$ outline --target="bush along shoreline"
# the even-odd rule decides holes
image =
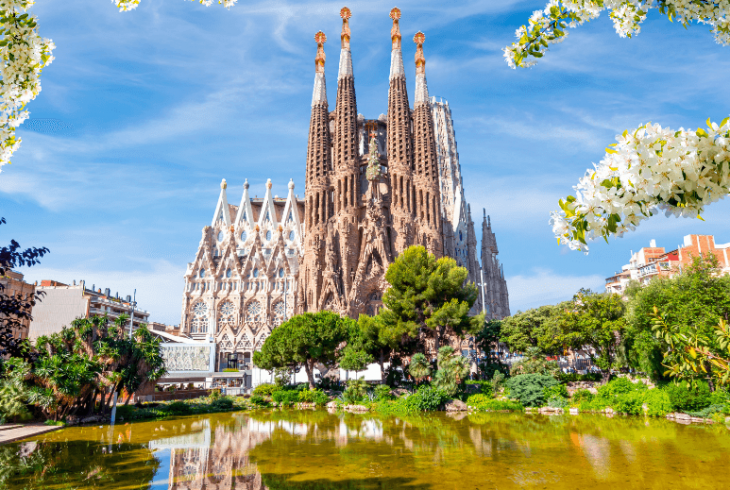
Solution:
[[[730,423],[730,392],[722,388],[710,393],[708,384],[699,383],[692,387],[672,383],[661,386],[655,386],[625,377],[617,377],[603,385],[592,376],[562,376],[560,380],[545,374],[524,374],[505,379],[498,371],[491,381],[467,381],[459,384],[452,394],[427,382],[405,388],[393,388],[383,384],[371,385],[361,378],[350,380],[344,390],[319,388],[311,389],[308,384],[292,385],[263,384],[256,387],[250,396],[224,397],[218,392],[196,399],[123,406],[117,407],[117,422],[130,422],[167,419],[174,417],[271,408],[278,409],[321,409],[398,416],[437,411],[456,412],[523,412],[529,414],[571,414],[590,413],[594,414],[663,417],[683,423]],[[102,420],[87,421],[82,419],[74,423],[98,422]]]

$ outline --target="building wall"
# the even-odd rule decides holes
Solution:
[[[88,316],[89,309],[89,298],[85,295],[81,286],[53,286],[45,287],[39,286],[37,290],[43,294],[34,308],[33,315],[33,320],[30,327],[29,338],[33,340],[40,336],[60,332],[63,326],[69,326],[74,319]]]
[[[68,285],[55,281],[45,280],[36,288],[41,294],[33,310],[33,320],[30,325],[29,338],[33,340],[42,335],[49,335],[60,332],[64,326],[69,326],[74,319],[106,315],[112,322],[123,314],[131,315],[132,311],[131,303],[118,298],[114,298],[109,294],[102,294],[100,290],[87,289],[83,280],[78,284]],[[140,324],[148,322],[149,312],[135,309],[134,318],[134,329],[138,328]]]
[[[25,283],[23,274],[13,271],[7,271],[5,276],[0,278],[0,283],[4,288],[1,292],[8,297],[12,297],[17,298],[24,302],[28,303],[32,302],[35,294],[35,285]],[[28,338],[31,320],[27,318],[19,319],[20,328],[13,328],[12,334],[14,338]],[[32,307],[26,311],[32,315],[34,312]]]

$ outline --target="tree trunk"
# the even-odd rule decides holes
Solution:
[[[313,369],[314,362],[312,361],[306,361],[304,364],[306,374],[307,374],[309,385],[310,390],[314,390],[315,388]]]
[[[380,367],[381,377],[381,382],[385,382],[384,369],[384,359],[382,353],[379,357],[378,363]]]
[[[106,396],[106,390],[102,389],[100,395],[101,395],[100,399],[100,403],[99,410],[101,415],[103,416],[104,415]]]

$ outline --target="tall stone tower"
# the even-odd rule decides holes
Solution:
[[[321,266],[324,262],[329,220],[333,211],[332,206],[333,202],[330,177],[332,173],[331,154],[331,140],[329,126],[329,116],[324,68],[326,59],[324,48],[327,36],[320,30],[314,37],[318,47],[315,62],[315,80],[312,100],[306,170],[305,238],[303,264],[299,283],[301,288],[298,309],[302,311],[315,311],[319,309],[319,297],[322,290],[323,275]]]
[[[497,258],[499,252],[497,245],[496,236],[492,230],[490,217],[486,213],[484,209],[484,214],[482,230],[482,248],[481,252],[482,270],[482,282],[484,283],[482,291],[485,303],[484,307],[487,314],[487,319],[499,319],[510,316],[508,292],[503,267]]]
[[[425,60],[422,47],[425,36],[419,32],[414,39],[418,47],[416,58],[416,103],[413,112],[409,104],[401,46],[400,9],[392,9],[390,86],[387,117],[371,120],[358,116],[350,42],[350,10],[344,7],[340,13],[343,20],[336,109],[328,114],[324,75],[324,33],[316,35],[318,47],[306,174],[306,222],[303,260],[299,280],[299,311],[316,311],[328,309],[355,317],[361,313],[375,314],[382,305],[382,295],[388,286],[384,276],[388,266],[397,254],[413,244],[421,244],[438,257],[443,256],[437,151],[425,77]]]

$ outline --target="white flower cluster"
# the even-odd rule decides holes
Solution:
[[[730,117],[719,124],[707,121],[708,130],[700,128],[696,132],[682,129],[677,131],[649,124],[639,127],[632,134],[627,131],[617,137],[617,143],[606,149],[606,154],[599,165],[588,171],[575,188],[576,196],[568,196],[565,201],[560,200],[561,211],[552,213],[550,222],[559,243],[566,243],[571,249],[587,251],[586,241],[600,237],[619,236],[632,229],[659,209],[665,211],[667,215],[698,218],[704,207],[727,196],[730,191]]]
[[[710,25],[717,42],[723,45],[730,45],[730,0],[550,0],[544,10],[535,11],[530,18],[527,26],[521,26],[516,32],[517,41],[504,49],[504,57],[510,68],[533,66],[547,51],[549,44],[562,41],[567,34],[565,30],[596,18],[603,10],[609,10],[617,33],[622,37],[630,37],[640,32],[640,26],[650,9],[657,9],[671,20],[676,19],[685,26],[694,21]]]
[[[141,0],[112,0],[112,3],[121,11],[128,11],[133,10],[137,8]],[[236,4],[238,0],[218,0],[218,4],[222,4],[224,7],[229,8]],[[213,4],[213,0],[197,0],[205,6],[210,6]]]
[[[2,81],[0,85],[0,168],[9,163],[12,155],[20,146],[21,140],[15,137],[15,129],[28,118],[29,114],[24,109],[25,105],[36,97],[41,92],[40,76],[41,70],[53,61],[52,50],[56,47],[51,40],[41,38],[37,33],[37,19],[26,12],[34,4],[34,0],[0,0],[0,57],[2,61]]]

